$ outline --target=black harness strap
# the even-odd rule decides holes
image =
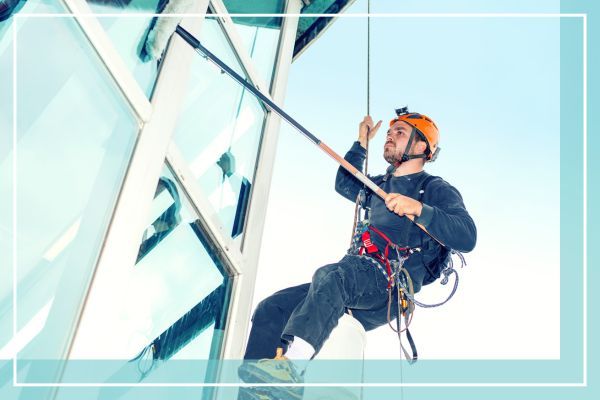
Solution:
[[[426,189],[427,185],[436,177],[432,175],[428,175],[419,183],[421,184],[417,185],[418,189],[417,198],[416,198],[419,202],[423,203],[423,199]],[[427,273],[432,280],[437,279],[436,272],[432,270],[430,266],[425,263],[424,260],[423,252],[421,252],[421,260],[424,267]],[[424,249],[423,236],[421,236],[420,245],[421,249]]]

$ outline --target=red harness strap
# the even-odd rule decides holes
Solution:
[[[371,237],[370,233],[367,229],[365,232],[363,232],[361,237],[362,241],[364,247],[360,249],[362,250],[366,249],[366,252],[369,254],[377,253],[379,250],[375,244],[371,242]]]
[[[361,236],[363,246],[359,249],[359,255],[363,255],[365,252],[380,261],[385,265],[388,276],[388,289],[393,285],[391,265],[389,261],[389,248],[391,247],[396,249],[399,251],[405,251],[409,249],[408,247],[399,247],[390,240],[388,236],[378,229],[373,226],[369,226],[368,230],[364,231]],[[369,230],[371,230],[379,235],[386,241],[386,245],[383,254],[379,249],[372,241]]]

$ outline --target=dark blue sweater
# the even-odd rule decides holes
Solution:
[[[420,217],[415,220],[448,247],[461,252],[470,252],[476,245],[476,227],[465,207],[461,196],[457,189],[439,177],[432,177],[427,183],[421,198],[423,209]],[[422,285],[430,283],[439,277],[438,273],[431,274],[440,257],[445,254],[446,250],[409,220],[388,210],[383,200],[369,191],[368,196],[368,204],[370,208],[370,223],[383,232],[395,243],[401,246],[420,247],[422,251],[411,256],[404,265],[409,272],[413,281],[415,292],[420,290]],[[384,179],[384,175],[369,177],[387,193],[399,193],[419,200],[419,189],[429,174],[422,171],[417,173],[398,177],[391,175]],[[335,186],[337,193],[354,202],[360,190],[365,186],[341,166],[337,173]],[[366,150],[356,141],[344,158],[361,171],[366,155]],[[380,249],[385,248],[385,241],[374,233],[371,238]]]

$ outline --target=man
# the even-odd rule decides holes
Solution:
[[[387,310],[388,288],[393,284],[383,250],[389,243],[385,237],[398,246],[418,249],[405,262],[416,292],[439,277],[441,265],[448,255],[448,248],[463,252],[472,251],[476,241],[476,227],[465,208],[460,193],[443,179],[431,176],[422,170],[426,161],[434,160],[438,152],[439,133],[436,124],[427,116],[401,109],[390,123],[384,147],[384,159],[392,165],[385,175],[376,176],[371,179],[388,194],[384,200],[369,192],[366,200],[370,209],[369,221],[372,243],[360,243],[338,262],[317,269],[311,282],[279,291],[261,302],[256,309],[252,319],[253,323],[244,359],[261,361],[245,361],[239,369],[240,377],[247,382],[301,382],[297,360],[310,359],[316,355],[344,312],[351,310],[353,316],[369,331],[388,322]],[[381,125],[381,120],[375,126],[370,116],[366,116],[360,124],[358,138],[344,158],[360,170],[365,160],[367,140],[375,136]],[[336,179],[336,191],[349,200],[355,201],[363,185],[352,175],[340,167]],[[419,224],[438,240],[445,244],[446,248],[414,224]],[[387,259],[392,260],[397,257],[395,251],[390,251]],[[285,392],[288,397],[299,397],[297,392]]]

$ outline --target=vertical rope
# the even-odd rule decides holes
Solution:
[[[367,115],[370,115],[370,53],[370,9],[371,1],[367,0],[367,103],[366,105]],[[364,174],[367,175],[368,171],[369,145],[369,141],[370,129],[368,129],[366,145],[366,150],[365,169]]]
[[[367,91],[366,107],[367,115],[370,115],[370,0],[367,0],[367,39],[366,52],[367,66],[366,93]],[[350,243],[350,247],[352,247],[354,236],[360,215],[360,192],[356,199],[352,233]],[[365,161],[364,174],[367,175],[368,171],[369,145],[369,140],[370,130],[368,128],[366,146],[366,156]],[[365,194],[367,189],[365,184],[364,188]]]
[[[370,0],[367,0],[367,89],[367,96],[366,105],[367,115],[370,115]],[[369,130],[368,128],[366,146],[366,150],[365,167],[364,174],[367,175],[368,171],[369,144],[370,128]],[[363,360],[361,382],[364,383],[364,372],[365,368],[364,355],[364,350],[363,352]],[[363,386],[361,386],[361,391],[360,396],[361,400],[364,398]],[[366,193],[366,184],[365,186],[365,195]]]
[[[397,320],[397,326],[398,334],[397,332],[399,342],[400,352],[399,350],[400,356],[400,381],[401,385],[404,381],[403,372],[403,350],[401,334],[401,319],[402,315],[401,302],[401,292],[398,288],[400,284],[399,279],[396,282],[398,296],[397,303],[397,313],[398,311]],[[404,400],[404,388],[402,385],[400,388],[400,400]],[[408,355],[407,358],[408,361]]]

